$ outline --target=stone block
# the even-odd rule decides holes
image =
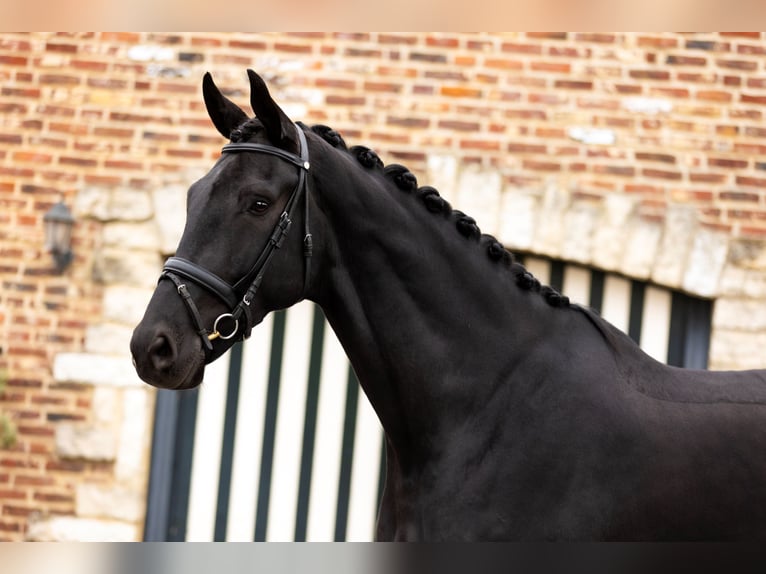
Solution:
[[[144,493],[139,491],[121,486],[112,486],[84,483],[78,485],[76,491],[76,513],[78,517],[87,518],[104,518],[127,522],[140,522],[144,517],[145,504]]]
[[[625,253],[625,247],[628,240],[631,223],[638,225],[639,221],[631,219],[636,203],[635,199],[626,195],[607,195],[604,201],[600,219],[594,231],[591,259],[594,265],[604,270],[618,270]]]
[[[532,247],[539,215],[539,206],[540,200],[539,193],[530,191],[507,189],[503,194],[501,205],[501,214],[498,232],[498,239],[506,246],[511,249],[528,250]]]
[[[105,246],[110,247],[118,247],[123,249],[155,251],[159,250],[160,240],[159,232],[155,221],[133,222],[124,222],[118,221],[114,222],[105,223],[103,227],[103,241]]]
[[[713,329],[726,329],[744,332],[766,332],[766,301],[761,299],[748,299],[721,297],[716,300],[713,316]]]
[[[729,262],[739,268],[758,269],[766,269],[766,241],[750,239],[737,238],[730,241]]]
[[[722,328],[714,329],[710,347],[709,368],[715,370],[731,369],[735,370],[750,369],[761,369],[766,368],[766,355],[763,351],[766,347],[766,333],[758,333],[727,330]]]
[[[144,479],[148,474],[148,453],[150,448],[151,432],[151,419],[152,413],[148,396],[150,391],[148,385],[138,388],[131,388],[123,390],[122,420],[119,432],[119,444],[115,469],[115,475],[119,481],[127,482],[135,482],[137,478],[142,485]]]
[[[706,297],[711,297],[717,294],[720,277],[727,259],[728,251],[728,235],[709,229],[699,228],[694,237],[684,273],[682,285],[687,292]]]
[[[152,195],[152,203],[156,214],[155,221],[159,241],[156,246],[162,254],[173,254],[176,249],[184,229],[186,218],[186,202],[188,186],[194,180],[190,178],[189,183],[169,183],[153,190]]]
[[[162,268],[163,259],[157,251],[142,251],[111,248],[106,247],[95,253],[93,273],[94,279],[106,284],[120,284],[154,288]]]
[[[755,298],[766,299],[766,270],[747,270],[745,276],[743,288],[744,294],[749,297]]]
[[[662,236],[662,228],[659,224],[638,218],[634,218],[630,223],[626,231],[627,238],[625,243],[623,256],[618,270],[627,276],[639,279],[646,279],[650,277]]]
[[[89,186],[82,189],[77,195],[74,205],[75,215],[79,217],[91,217],[105,222],[110,221],[144,221],[149,219],[155,214],[150,197],[147,191],[126,187],[111,187]]]
[[[30,521],[26,539],[30,541],[65,542],[140,542],[140,530],[137,524],[128,523],[109,520],[102,520],[64,516],[52,516]]]
[[[54,359],[53,370],[53,376],[56,382],[69,382],[120,387],[138,387],[143,385],[135,371],[130,356],[127,352],[123,355],[105,355],[89,353],[58,353]]]
[[[77,423],[62,422],[55,427],[55,439],[56,453],[63,458],[83,459],[95,461],[110,461],[115,460],[117,451],[117,434],[109,428],[101,425],[96,426]]]
[[[686,266],[698,227],[697,213],[695,207],[683,205],[670,205],[667,210],[662,238],[652,270],[651,279],[661,285],[676,288],[682,287]]]
[[[456,208],[460,209],[460,206],[454,203],[457,199],[457,192],[456,188],[458,167],[456,157],[449,155],[429,154],[427,161],[427,181],[423,182],[417,182],[421,185],[430,185],[439,191],[442,196],[453,204]],[[463,206],[464,210],[469,208]]]
[[[535,253],[560,258],[562,246],[565,239],[564,228],[564,216],[570,205],[570,194],[554,182],[549,182],[543,194],[540,209],[540,216],[532,247]]]
[[[717,294],[721,296],[739,296],[744,293],[747,271],[744,269],[728,263],[724,267],[719,278],[719,282]]]
[[[104,354],[112,354],[121,355],[129,352],[129,345],[134,326],[109,322],[105,322],[89,326],[86,330],[85,341],[85,351],[89,353]]]
[[[563,216],[563,241],[560,248],[560,257],[567,261],[577,262],[586,264],[590,262],[593,248],[593,240],[600,217],[600,210],[596,204],[584,201],[579,201],[572,204]]]
[[[119,406],[121,400],[118,389],[114,387],[96,386],[93,391],[92,406],[93,421],[94,425],[106,428],[114,426],[121,415]]]
[[[120,285],[110,285],[104,288],[103,302],[104,314],[104,319],[110,321],[134,327],[140,322],[155,288]],[[158,275],[154,274],[155,280]]]
[[[463,211],[475,219],[483,233],[496,235],[498,231],[501,200],[501,189],[502,183],[500,173],[493,171],[483,171],[469,166],[460,173],[454,207]]]

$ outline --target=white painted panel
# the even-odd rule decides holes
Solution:
[[[527,270],[531,273],[544,285],[549,284],[550,280],[551,268],[550,262],[544,259],[533,257],[525,257],[524,264]]]
[[[346,384],[349,366],[345,353],[332,330],[328,326],[325,333],[318,403],[317,424],[309,507],[307,522],[307,541],[328,542],[333,541],[334,537],[343,430]]]
[[[353,455],[350,496],[346,540],[352,542],[368,542],[374,540],[377,511],[377,499],[380,465],[380,457],[383,433],[377,416],[365,394],[360,390],[357,412],[356,427]]]
[[[672,294],[669,290],[652,287],[647,287],[645,292],[640,343],[643,350],[658,361],[667,362],[670,326]]]
[[[601,316],[621,330],[627,333],[629,325],[631,294],[631,284],[629,280],[615,276],[606,276],[604,284],[604,291]]]
[[[578,303],[584,305],[589,305],[590,300],[591,282],[591,273],[589,269],[573,265],[565,265],[562,294],[568,296],[571,302]]]
[[[303,437],[305,418],[305,410],[312,329],[313,305],[306,301],[292,307],[287,313],[283,359],[278,406],[271,487],[266,541],[293,541],[294,535]]]
[[[224,420],[230,355],[227,354],[206,367],[204,380],[199,392],[192,463],[186,541],[213,541],[214,533]]]
[[[254,328],[251,338],[244,342],[243,350],[240,388],[233,454],[232,478],[227,525],[227,541],[253,541],[263,438],[263,431],[273,329],[273,315],[269,314],[262,323]]]

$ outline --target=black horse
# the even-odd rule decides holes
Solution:
[[[340,340],[384,428],[387,441],[386,483],[376,528],[379,540],[635,540],[766,539],[766,371],[712,372],[670,368],[649,358],[628,338],[589,309],[577,305],[535,279],[495,239],[480,232],[474,220],[451,207],[432,187],[419,187],[413,174],[400,165],[385,166],[369,148],[347,146],[338,133],[326,127],[294,125],[273,101],[261,77],[249,70],[253,119],[221,94],[206,73],[202,92],[213,124],[229,142],[213,169],[189,189],[187,223],[175,257],[169,259],[143,319],[134,332],[131,349],[140,378],[157,387],[186,390],[200,384],[205,366],[242,338],[270,312],[309,298],[319,304]]]

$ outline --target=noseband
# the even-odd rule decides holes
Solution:
[[[265,246],[249,272],[232,286],[213,273],[191,261],[178,257],[171,257],[166,261],[159,280],[167,279],[173,282],[187,309],[197,332],[202,340],[206,356],[206,362],[210,362],[213,349],[212,341],[216,339],[230,340],[240,332],[240,323],[244,325],[242,339],[249,337],[254,326],[250,305],[261,284],[265,272],[274,254],[282,245],[290,229],[294,213],[302,194],[304,201],[304,277],[303,294],[307,290],[310,273],[310,265],[313,249],[313,242],[309,227],[309,202],[308,187],[309,153],[304,133],[299,127],[295,125],[299,140],[299,156],[273,146],[248,142],[227,144],[222,149],[222,153],[256,152],[273,155],[294,165],[299,168],[299,179]],[[198,309],[183,280],[191,281],[205,289],[224,303],[229,310],[216,318],[210,331],[205,328]]]

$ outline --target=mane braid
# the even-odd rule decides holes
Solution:
[[[237,143],[249,141],[254,135],[263,131],[263,125],[255,118],[250,118],[232,130],[230,136],[231,143]]]
[[[378,168],[383,170],[383,174],[393,182],[396,188],[406,193],[415,193],[429,212],[442,215],[453,220],[457,231],[466,238],[477,242],[484,248],[490,260],[501,263],[508,267],[517,285],[520,289],[539,293],[551,307],[570,307],[570,300],[552,287],[543,285],[520,263],[516,261],[512,253],[508,250],[492,235],[482,234],[475,220],[459,210],[454,210],[435,188],[428,186],[418,187],[416,176],[410,172],[408,168],[399,164],[390,164],[386,166],[375,152],[369,148],[359,145],[348,148],[341,135],[327,126],[319,124],[311,127],[311,131],[318,135],[336,149],[340,149],[354,156],[361,165],[368,169]]]

